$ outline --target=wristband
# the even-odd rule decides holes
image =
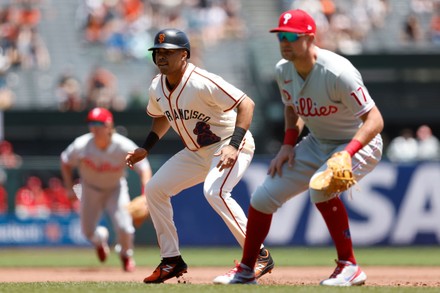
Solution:
[[[144,142],[142,146],[143,149],[147,150],[147,152],[151,152],[150,151],[153,147],[159,140],[159,138],[157,134],[155,132],[151,131],[148,135]]]
[[[244,129],[240,127],[236,126],[235,128],[229,144],[230,145],[237,149],[239,149],[241,143],[247,131],[247,130]]]
[[[345,147],[345,151],[347,151],[350,155],[351,157],[361,149],[362,149],[363,146],[361,142],[355,139],[352,139],[349,144]]]
[[[291,128],[290,128],[286,130],[285,133],[283,144],[291,145],[293,146],[295,145],[299,134],[298,130]]]

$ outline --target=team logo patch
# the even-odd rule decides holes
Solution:
[[[165,34],[160,34],[158,37],[158,41],[159,43],[163,43],[165,40]]]
[[[205,146],[210,145],[219,141],[220,141],[220,137],[219,137],[213,133],[210,129],[210,125],[204,122],[197,122],[195,128],[193,129],[193,133],[197,135],[197,143],[201,146]]]
[[[283,16],[284,20],[284,24],[285,26],[292,17],[293,16],[289,13],[287,13]]]

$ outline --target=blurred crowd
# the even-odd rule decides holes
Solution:
[[[414,44],[425,42],[432,42],[433,44],[440,45],[440,0],[410,0],[410,12],[406,17],[402,27],[402,40],[407,43]],[[423,26],[424,22],[426,22],[427,26]]]
[[[73,213],[79,213],[79,201],[73,201],[69,200],[67,190],[64,188],[62,180],[58,177],[50,177],[44,185],[42,181],[38,176],[29,176],[26,180],[25,185],[18,189],[15,195],[15,213],[17,217],[22,220],[31,219],[46,219],[52,216],[67,216]]]
[[[431,128],[427,125],[420,125],[415,132],[410,128],[406,128],[402,129],[400,135],[391,140],[386,151],[386,155],[391,162],[406,163],[418,161],[436,161],[440,160],[440,141],[433,133]]]
[[[41,0],[13,0],[0,7],[0,45],[4,66],[19,67],[23,69],[27,69],[35,67],[42,69],[47,69],[50,65],[50,57],[44,40],[41,38],[38,26],[41,20],[41,12],[39,7]]]
[[[288,7],[295,9],[302,9],[310,13],[314,18],[319,28],[317,39],[319,46],[338,52],[346,54],[359,54],[362,50],[362,42],[372,30],[383,27],[390,8],[387,0],[296,0],[292,0]]]
[[[99,0],[83,0],[77,10],[77,28],[82,31],[85,42],[89,44],[102,45],[109,60],[118,61],[124,58],[145,58],[148,48],[152,43],[152,37],[157,31],[166,27],[177,27],[187,32],[192,42],[204,47],[214,45],[219,41],[225,38],[241,37],[244,32],[244,24],[239,16],[240,10],[240,1],[230,0]]]
[[[35,175],[30,175],[24,179],[23,185],[15,192],[14,197],[15,213],[18,218],[23,220],[30,219],[45,219],[52,215],[62,216],[66,216],[72,213],[77,213],[79,208],[78,201],[69,201],[67,190],[64,187],[60,177],[53,176],[47,179],[45,183],[41,178]],[[0,143],[0,215],[4,215],[8,213],[9,209],[7,183],[7,170],[14,169],[19,169],[22,165],[22,159],[20,155],[16,154],[12,145],[9,141],[3,140]]]
[[[13,106],[16,96],[11,86],[14,82],[14,75],[7,74],[12,70],[25,70],[34,69],[45,70],[50,67],[50,55],[47,46],[38,29],[41,19],[40,2],[43,0],[11,0],[2,2],[0,8],[0,111],[7,109]]]
[[[81,0],[76,13],[76,28],[82,33],[83,42],[87,45],[101,48],[108,62],[122,62],[128,60],[149,58],[150,54],[147,49],[152,45],[154,33],[165,27],[178,27],[187,32],[192,44],[191,62],[202,66],[200,51],[226,38],[240,38],[245,34],[244,25],[239,15],[240,11],[240,1],[227,0],[96,0]],[[61,76],[55,93],[60,111],[79,111],[96,107],[102,107],[111,109],[115,111],[122,111],[133,106],[137,106],[138,98],[135,94],[130,97],[121,97],[118,91],[118,81],[114,73],[99,64],[92,69],[84,84],[80,84],[80,79],[68,73]]]
[[[408,0],[402,1],[398,0],[394,1],[388,0],[289,0],[284,6],[285,9],[298,8],[305,10],[311,13],[315,19],[319,28],[318,42],[320,46],[345,54],[358,54],[362,52],[362,44],[370,35],[374,31],[385,27],[390,24],[390,17],[396,17],[400,18],[401,11],[401,7],[408,5],[408,9],[402,10],[407,14],[403,16],[403,20],[400,26],[401,43],[413,44],[425,42],[436,44],[440,44],[440,0]],[[390,26],[387,31],[392,34],[394,29]]]

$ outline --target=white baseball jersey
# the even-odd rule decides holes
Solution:
[[[364,85],[359,71],[345,58],[330,51],[322,49],[316,47],[317,53],[317,60],[312,70],[304,81],[299,75],[292,62],[282,59],[276,66],[276,79],[280,90],[283,103],[294,107],[296,112],[306,124],[310,132],[318,139],[333,140],[343,140],[352,139],[362,123],[359,117],[369,111],[375,104]]]
[[[160,74],[155,77],[152,82],[149,91],[150,98],[147,108],[147,112],[150,116],[155,117],[166,116],[171,126],[181,138],[185,146],[189,149],[193,151],[197,150],[202,147],[218,142],[231,137],[235,127],[236,117],[236,113],[233,109],[247,96],[240,90],[230,84],[220,77],[199,68],[188,62],[186,70],[178,86],[171,92],[166,85],[166,76]]]
[[[216,75],[196,67],[189,62],[181,80],[174,90],[170,91],[166,85],[166,75],[158,74],[152,81],[149,91],[150,98],[147,108],[147,113],[154,118],[165,116],[174,130],[178,133],[186,147],[172,157],[158,170],[147,184],[146,191],[150,214],[156,231],[162,258],[180,255],[177,231],[173,219],[173,213],[170,198],[183,190],[203,182],[203,189],[205,197],[211,206],[224,221],[240,245],[244,246],[245,232],[247,221],[246,215],[240,206],[231,195],[231,191],[240,180],[251,162],[255,148],[253,138],[248,130],[240,146],[238,156],[232,167],[221,171],[217,167],[221,156],[215,155],[223,146],[228,144],[235,127],[237,114],[234,109],[246,96],[243,92]]]

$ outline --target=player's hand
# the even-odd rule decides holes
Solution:
[[[288,166],[291,167],[293,166],[294,156],[293,146],[289,145],[285,144],[287,145],[282,145],[278,153],[275,158],[271,161],[268,171],[268,174],[272,177],[274,177],[277,173],[281,178],[282,174],[282,168],[286,161],[288,162]]]
[[[216,156],[220,156],[220,159],[218,165],[217,163],[217,168],[219,168],[219,171],[222,171],[233,166],[238,156],[238,150],[234,147],[230,145],[226,145],[217,153],[213,155]]]
[[[138,148],[133,151],[128,153],[125,160],[126,161],[126,165],[131,169],[133,169],[134,164],[144,159],[148,154],[147,150],[146,150],[143,148]]]

